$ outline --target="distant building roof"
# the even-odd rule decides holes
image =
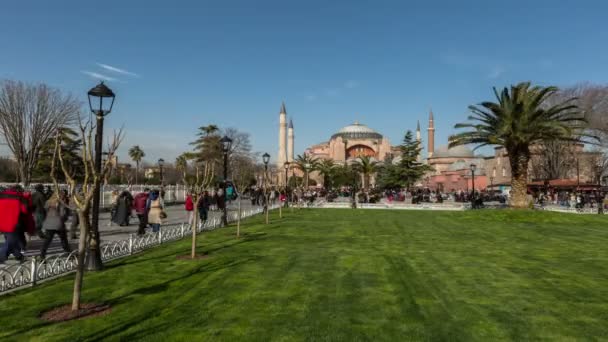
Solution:
[[[342,137],[344,139],[381,139],[384,137],[379,133],[365,125],[355,122],[355,123],[344,127],[341,129],[331,137],[333,139],[338,137]]]

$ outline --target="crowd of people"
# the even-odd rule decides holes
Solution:
[[[529,193],[530,201],[540,206],[555,205],[580,210],[587,208],[592,209],[597,209],[602,212],[607,206],[605,202],[605,193],[599,189],[592,191],[575,191],[577,190],[568,191],[564,190],[560,191],[540,191]]]
[[[227,202],[235,198],[232,188],[228,187],[226,192],[227,194],[225,197],[223,188],[202,191],[196,198],[196,207],[199,217],[200,222],[203,224],[208,220],[209,212],[212,211],[222,211],[227,206]],[[194,221],[194,210],[195,206],[194,199],[195,195],[191,192],[187,194],[185,202],[185,208],[187,215],[187,221],[191,226]]]
[[[70,199],[67,190],[53,192],[49,186],[36,185],[33,191],[27,191],[18,184],[4,189],[0,189],[0,233],[3,233],[5,241],[0,248],[0,263],[4,263],[11,254],[19,261],[23,262],[25,252],[32,236],[37,236],[43,240],[40,251],[40,257],[44,259],[55,236],[59,238],[63,250],[67,253],[71,252],[69,238],[75,239],[79,224],[79,219],[77,211],[70,207]],[[134,212],[139,220],[137,233],[142,236],[149,226],[153,232],[158,232],[163,220],[167,217],[161,191],[146,189],[142,192],[138,193],[134,198],[127,189],[120,192],[115,191],[112,195],[113,199],[111,210],[111,222],[123,226],[129,226],[131,217]],[[71,233],[69,237],[67,223],[72,216],[72,223],[69,229]]]
[[[58,236],[64,251],[69,253],[71,251],[66,230],[66,223],[70,215],[68,195],[66,191],[52,192],[49,188],[45,189],[42,185],[37,185],[32,192],[26,191],[19,185],[0,190],[0,232],[4,234],[5,242],[0,248],[0,263],[4,263],[11,254],[20,262],[24,261],[24,254],[29,241],[28,236],[38,235],[44,241],[39,254],[43,260],[46,256],[47,250],[55,236]]]

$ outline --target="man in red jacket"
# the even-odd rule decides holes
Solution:
[[[26,215],[28,215],[28,203],[21,192],[16,188],[11,188],[0,193],[0,232],[4,233],[5,242],[0,249],[0,263],[4,262],[10,254],[13,254],[17,260],[23,262],[24,258],[21,252],[22,248],[19,236],[19,231],[28,229],[26,219]]]
[[[146,188],[145,187],[144,192],[138,193],[135,197],[133,201],[133,208],[135,211],[139,220],[138,235],[145,235],[145,229],[147,225],[147,220],[146,205],[150,189]]]

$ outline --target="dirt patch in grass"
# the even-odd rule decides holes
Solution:
[[[108,314],[111,312],[111,308],[109,304],[89,303],[84,303],[80,305],[80,310],[76,311],[72,311],[71,304],[66,305],[52,309],[41,314],[40,319],[51,322],[62,322],[77,319],[82,319],[92,317],[103,316]]]

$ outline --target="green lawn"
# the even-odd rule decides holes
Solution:
[[[175,256],[189,253],[189,240],[178,242],[109,264],[106,271],[85,276],[84,301],[105,302],[112,304],[113,312],[106,316],[55,324],[46,323],[37,318],[41,312],[70,301],[72,277],[64,278],[8,296],[0,297],[0,341],[154,340],[211,341],[225,340],[290,341],[316,340],[333,341],[380,340],[391,341],[416,340],[608,340],[608,217],[517,211],[477,211],[461,212],[318,209],[314,210],[295,210],[279,221],[276,212],[270,226],[263,225],[260,216],[246,222],[246,236],[236,241],[233,228],[206,233],[198,241],[201,249],[210,253],[211,258],[195,261],[176,260]]]

